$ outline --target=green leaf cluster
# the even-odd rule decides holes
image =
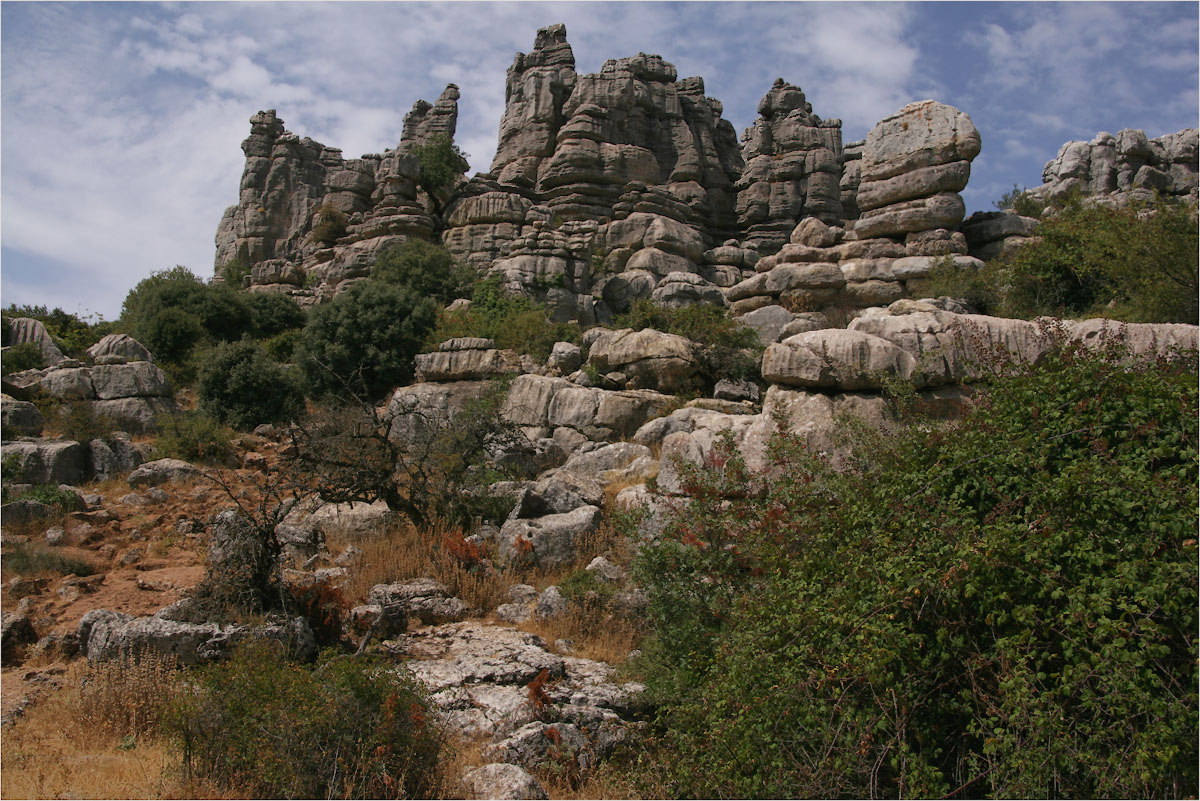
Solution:
[[[440,313],[436,326],[426,340],[426,347],[433,347],[448,339],[462,337],[480,337],[494,340],[498,348],[515,350],[542,361],[548,358],[555,342],[566,341],[578,344],[581,340],[581,330],[577,324],[551,322],[544,306],[524,296],[506,294],[498,277],[493,276],[476,283],[473,289],[471,306],[466,309]]]
[[[887,436],[860,437],[852,469],[836,473],[789,435],[776,436],[766,472],[748,471],[730,442],[686,478],[692,499],[680,505],[658,542],[644,547],[636,569],[648,592],[656,642],[648,652],[680,794],[713,797],[963,796],[968,797],[1159,797],[1195,793],[1197,774],[1197,364],[1195,352],[1173,361],[1143,362],[1112,344],[1100,353],[1068,347],[1036,366],[1009,366],[958,423],[913,422]]]
[[[413,359],[437,321],[439,306],[436,300],[407,285],[395,285],[372,280],[357,284],[328,303],[313,308],[301,337],[304,370],[310,396],[315,398],[356,396],[377,401],[392,388],[406,384],[412,377]]]
[[[285,421],[293,418],[304,410],[303,391],[296,377],[269,357],[261,345],[249,339],[220,345],[208,352],[198,378],[197,393],[200,409],[213,420],[241,429],[252,428],[259,424]],[[207,451],[211,448],[220,449],[218,438],[210,430],[201,430],[193,420],[187,428],[177,423],[171,424],[178,445]]]

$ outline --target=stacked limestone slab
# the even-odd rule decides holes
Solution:
[[[842,157],[841,121],[836,119],[823,120],[814,114],[801,88],[779,78],[758,105],[759,118],[744,132],[742,152],[746,165],[736,185],[738,222],[747,242],[754,243],[762,253],[773,253],[786,243],[793,228],[804,217],[815,217],[829,223],[839,222],[843,215],[841,191]]]
[[[674,66],[653,54],[607,61],[597,74],[577,74],[564,25],[541,28],[530,53],[518,54],[507,74],[505,111],[500,127],[499,144],[490,174],[477,176],[463,189],[463,198],[452,205],[443,242],[461,259],[500,276],[509,291],[525,293],[549,304],[555,318],[601,323],[639,297],[650,296],[667,277],[675,274],[664,293],[672,298],[721,296],[718,288],[739,281],[746,255],[712,253],[714,244],[728,241],[737,232],[733,187],[742,169],[742,159],[731,124],[721,118],[722,104],[705,96],[702,78],[678,78]]]

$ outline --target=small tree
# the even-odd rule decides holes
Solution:
[[[330,302],[314,308],[301,337],[304,368],[311,396],[315,398],[330,397],[379,399],[389,390],[411,380],[413,358],[419,351],[426,335],[436,323],[439,303],[409,288],[368,281],[356,285]]]
[[[296,380],[283,368],[272,360],[258,344],[248,340],[216,347],[206,358],[200,373],[197,391],[201,408],[215,419],[237,428],[248,428],[258,424],[285,420],[295,416],[303,410],[303,394]]]
[[[486,488],[504,475],[496,457],[528,444],[520,430],[499,415],[508,387],[499,382],[457,410],[428,409],[414,399],[394,401],[384,411],[363,400],[318,410],[293,429],[294,459],[292,465],[329,502],[385,502],[390,509],[402,513],[416,525],[424,527],[437,520],[454,524],[469,524],[475,516],[495,517],[495,508]]]
[[[448,301],[457,288],[456,264],[453,255],[443,246],[417,239],[410,239],[402,244],[385,248],[378,256],[371,272],[371,277],[380,282],[412,289],[419,295],[431,297],[441,302]]]
[[[434,207],[434,215],[440,219],[458,178],[469,169],[468,157],[454,143],[450,136],[443,134],[435,134],[422,143],[411,147],[410,152],[417,157],[420,163],[419,186],[429,197]]]

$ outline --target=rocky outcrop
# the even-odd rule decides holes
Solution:
[[[451,84],[434,105],[420,100],[405,117],[403,135],[396,149],[346,160],[340,150],[288,132],[274,110],[261,111],[251,118],[251,135],[241,144],[246,156],[238,204],[227,209],[217,229],[215,267],[218,278],[226,265],[237,262],[249,269],[248,285],[294,294],[300,299],[314,299],[312,288],[324,285],[326,296],[347,280],[367,275],[378,251],[411,237],[429,239],[435,223],[418,198],[419,162],[407,150],[437,134],[452,136],[456,126],[458,89]]]
[[[308,661],[316,657],[317,650],[312,631],[304,618],[296,618],[288,623],[253,625],[222,625],[215,623],[185,623],[157,616],[133,618],[119,613],[97,614],[106,610],[93,610],[80,621],[79,641],[90,662],[106,662],[146,653],[177,660],[180,665],[188,666],[219,660],[230,655],[238,644],[249,641],[273,641],[283,644],[295,658]]]
[[[1117,206],[1153,202],[1157,196],[1186,198],[1195,203],[1197,198],[1200,131],[1190,128],[1150,140],[1142,130],[1123,129],[1115,136],[1107,132],[1100,132],[1089,142],[1076,140],[1065,143],[1054,158],[1044,166],[1043,185],[1030,191],[1035,198],[1057,205],[1074,194],[1097,198]]]
[[[8,320],[8,326],[5,339],[9,347],[24,344],[31,343],[37,346],[41,352],[45,364],[53,366],[63,362],[66,358],[51,337],[42,322],[29,318],[18,317]]]
[[[823,120],[814,114],[801,89],[779,78],[758,105],[759,118],[742,135],[742,150],[745,166],[736,184],[738,225],[746,241],[755,245],[762,253],[773,253],[786,243],[793,228],[803,217],[814,217],[833,224],[843,218],[841,181],[843,157],[840,119]]]
[[[93,367],[88,367],[75,360],[64,360],[56,366],[41,370],[29,370],[9,376],[8,381],[25,390],[40,390],[48,395],[70,401],[88,401],[94,414],[106,416],[122,429],[135,434],[147,433],[153,430],[159,416],[178,411],[170,383],[163,371],[150,361],[122,361],[115,357]]]

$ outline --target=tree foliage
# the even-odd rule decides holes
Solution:
[[[424,142],[412,146],[410,151],[420,162],[419,185],[433,201],[435,215],[441,216],[452,191],[457,181],[469,168],[466,154],[461,151],[450,136],[443,134],[434,134]]]
[[[250,339],[218,346],[206,354],[197,385],[197,394],[201,409],[215,420],[242,429],[251,428],[262,423],[279,422],[293,418],[303,411],[303,392],[297,380],[267,355],[260,345]]]
[[[313,309],[301,337],[303,365],[310,394],[314,398],[329,397],[381,399],[389,390],[411,381],[414,358],[428,333],[435,325],[439,306],[435,300],[408,287],[368,281],[356,285],[327,303]]]
[[[464,276],[463,271],[457,268],[453,255],[443,246],[417,239],[410,239],[400,245],[382,250],[371,270],[371,277],[379,282],[410,288],[419,295],[430,297],[444,303],[454,296]]]
[[[1172,797],[1194,794],[1197,786],[1197,368],[1195,352],[1176,362],[1140,363],[1114,345],[1097,354],[1069,347],[1037,366],[1009,366],[959,423],[940,426],[921,421],[858,443],[853,469],[838,474],[788,436],[777,437],[767,474],[750,472],[730,445],[689,477],[694,498],[673,514],[660,541],[643,548],[638,566],[657,633],[653,662],[676,779],[683,794],[713,797],[879,796]]]

